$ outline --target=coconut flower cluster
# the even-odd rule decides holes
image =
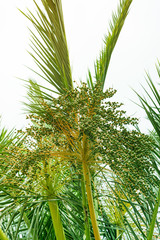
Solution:
[[[58,154],[63,159],[64,165],[66,160],[77,166],[77,172],[81,167],[82,159],[81,155],[82,145],[84,135],[86,136],[88,143],[87,147],[88,151],[86,160],[90,170],[94,172],[99,171],[101,167],[108,166],[112,169],[115,174],[120,177],[123,182],[124,187],[128,189],[128,191],[133,193],[139,190],[148,195],[151,189],[149,187],[151,179],[151,175],[152,171],[150,162],[152,157],[151,152],[151,140],[148,136],[137,131],[134,126],[138,123],[137,119],[135,118],[126,117],[125,112],[121,108],[122,104],[120,103],[110,101],[117,90],[109,89],[103,93],[98,85],[92,90],[88,88],[83,82],[82,86],[66,93],[52,101],[45,102],[41,102],[43,109],[37,118],[36,114],[31,116],[32,121],[36,122],[39,129],[39,137],[43,135],[52,135],[52,142],[56,145],[57,149],[53,154]],[[36,131],[37,127],[33,127]]]
[[[105,167],[110,167],[115,174],[120,177],[125,188],[131,193],[135,193],[138,189],[146,195],[150,195],[150,175],[152,171],[150,162],[151,158],[151,141],[149,137],[137,131],[133,128],[137,123],[137,119],[125,116],[125,111],[121,110],[122,104],[110,101],[116,91],[112,89],[102,92],[100,87],[96,85],[93,90],[89,89],[84,82],[81,87],[68,91],[64,95],[47,102],[41,99],[41,112],[38,114],[33,114],[29,116],[32,123],[25,131],[25,143],[18,149],[14,148],[11,152],[12,158],[13,174],[13,178],[22,178],[22,186],[27,180],[31,189],[43,192],[42,189],[49,195],[54,193],[58,193],[56,181],[60,180],[60,186],[64,186],[67,178],[71,178],[71,167],[76,168],[76,172],[81,173],[82,159],[82,146],[87,149],[87,154],[85,158],[88,166],[90,170],[93,174],[101,170]],[[37,184],[33,187],[34,182]],[[84,135],[86,140],[84,141]]]

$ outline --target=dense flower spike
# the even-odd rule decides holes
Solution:
[[[103,93],[100,87],[96,86],[92,92],[84,83],[82,87],[72,90],[52,101],[48,102],[42,102],[44,111],[41,117],[34,115],[30,115],[30,118],[34,124],[29,128],[25,129],[28,136],[26,146],[18,151],[16,148],[11,150],[14,159],[13,164],[17,169],[21,169],[23,174],[31,174],[31,179],[43,172],[47,171],[51,171],[49,175],[54,175],[54,169],[58,168],[65,173],[65,168],[68,164],[69,169],[71,162],[76,165],[82,164],[80,155],[82,146],[83,136],[86,135],[89,145],[89,154],[87,159],[87,163],[91,171],[96,172],[100,166],[108,165],[113,171],[123,179],[124,186],[132,193],[139,190],[148,195],[149,193],[149,187],[147,184],[150,179],[150,175],[152,171],[150,166],[151,150],[151,141],[149,137],[133,129],[129,131],[129,127],[133,126],[138,123],[136,118],[125,117],[125,112],[120,108],[122,104],[115,102],[111,102],[110,98],[115,94],[116,90],[110,89]],[[15,156],[18,156],[17,161],[17,165],[15,162]],[[53,162],[52,158],[56,158]]]

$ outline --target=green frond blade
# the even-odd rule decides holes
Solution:
[[[30,11],[26,14],[22,12],[31,22],[36,30],[36,33],[30,30],[31,34],[31,50],[30,54],[39,68],[40,70],[40,75],[42,76],[43,80],[48,82],[51,86],[51,88],[55,88],[59,93],[63,93],[66,89],[68,90],[73,88],[69,56],[66,38],[64,23],[62,9],[61,0],[41,0],[42,6],[44,6],[40,8],[36,0],[34,1],[36,8],[36,13],[35,15]]]
[[[111,57],[113,51],[119,36],[124,23],[129,11],[129,8],[132,2],[132,0],[120,0],[119,7],[118,5],[117,13],[113,13],[112,16],[112,20],[109,25],[110,25],[110,29],[105,37],[104,43],[105,43],[103,48],[100,54],[99,59],[96,60],[95,67],[95,74],[96,82],[100,84],[103,90],[104,86],[105,80]]]

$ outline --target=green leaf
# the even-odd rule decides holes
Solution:
[[[107,72],[112,54],[113,51],[121,31],[124,24],[126,18],[128,14],[129,8],[132,2],[132,0],[120,0],[117,12],[112,14],[112,20],[110,23],[110,29],[105,37],[104,44],[104,46],[100,54],[99,59],[96,60],[95,67],[95,73],[96,83],[100,83],[102,90],[104,87],[105,81]]]

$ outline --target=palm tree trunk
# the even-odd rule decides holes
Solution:
[[[152,219],[150,225],[149,232],[148,230],[147,240],[152,240],[154,229],[157,216],[159,205],[160,207],[160,186],[159,189],[157,201],[153,212]]]
[[[90,227],[89,223],[88,210],[87,202],[86,193],[84,180],[82,175],[81,184],[82,198],[82,202],[84,214],[84,218],[85,232],[85,239],[87,240],[91,240],[90,235]]]
[[[9,239],[6,235],[2,230],[0,227],[0,239],[3,240],[9,240]]]
[[[48,202],[49,206],[52,219],[52,222],[53,224],[56,237],[57,240],[66,240],[64,231],[60,216],[58,204],[57,200],[53,200],[55,201],[50,201]]]

